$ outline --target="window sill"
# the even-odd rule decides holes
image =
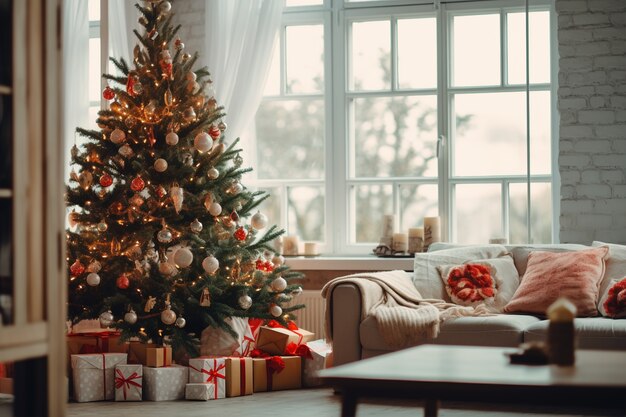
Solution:
[[[321,255],[323,256],[309,257],[300,256],[296,257],[287,257],[285,262],[292,270],[336,270],[367,271],[398,270],[402,270],[413,271],[413,258],[379,258],[373,255],[329,256],[331,255]]]

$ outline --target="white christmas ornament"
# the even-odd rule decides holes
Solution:
[[[209,209],[209,213],[213,216],[218,216],[221,214],[222,210],[222,208],[220,204],[216,202],[215,202],[213,203],[212,203]]]
[[[185,268],[191,265],[193,259],[193,255],[191,251],[187,248],[179,248],[175,253],[173,259],[176,265],[180,268]]]
[[[159,272],[162,276],[166,277],[171,277],[175,275],[176,273],[176,269],[174,265],[168,262],[160,262],[158,266]]]
[[[243,295],[238,299],[238,303],[241,308],[245,310],[249,309],[252,305],[253,301],[251,297],[247,295]]]
[[[205,271],[210,274],[214,273],[218,270],[219,266],[219,261],[214,256],[210,255],[206,257],[205,257],[203,261],[202,262],[202,266]]]
[[[130,158],[133,154],[133,150],[132,149],[128,144],[124,144],[119,148],[118,153],[122,156],[126,158]]]
[[[96,273],[94,272],[92,272],[88,274],[86,280],[87,284],[91,286],[96,286],[100,284],[100,276]]]
[[[271,285],[273,290],[277,292],[281,292],[284,291],[287,286],[287,282],[284,278],[280,277],[278,277],[272,281]]]
[[[219,172],[216,168],[212,167],[207,172],[207,176],[211,179],[217,179],[219,176]]]
[[[101,327],[105,328],[110,326],[114,320],[114,316],[110,310],[100,314],[99,319]]]
[[[199,132],[195,137],[194,141],[194,145],[195,149],[202,153],[210,150],[213,145],[213,141],[209,135],[205,132]]]
[[[277,255],[272,258],[272,262],[276,268],[277,267],[283,265],[285,260],[283,256],[281,255]]]
[[[122,142],[126,139],[126,134],[121,129],[117,128],[111,132],[110,137],[111,142],[115,144],[118,144]]]
[[[270,313],[275,317],[279,317],[281,314],[282,316],[282,309],[280,306],[276,305],[272,305],[270,308]]]
[[[259,230],[263,229],[267,226],[268,220],[267,216],[260,212],[260,211],[256,211],[258,212],[254,214],[251,219],[251,226],[255,229]]]
[[[137,315],[135,311],[131,309],[130,311],[125,314],[124,319],[127,323],[131,324],[135,324],[137,320]]]
[[[162,172],[166,171],[168,167],[168,164],[166,160],[161,158],[160,158],[154,161],[154,168],[156,171],[161,173]]]
[[[175,312],[171,310],[170,306],[168,305],[167,305],[165,310],[162,311],[161,315],[161,319],[164,324],[169,325],[170,325],[175,323],[177,317]]]
[[[171,131],[166,136],[166,143],[171,146],[172,146],[176,145],[179,141],[179,137],[178,136],[175,132]]]
[[[170,230],[164,227],[157,233],[157,240],[161,243],[169,243],[172,239],[172,234]]]
[[[178,317],[175,322],[175,325],[180,328],[184,328],[186,324],[186,319],[182,317]]]
[[[175,184],[170,188],[170,192],[176,213],[179,213],[182,208],[182,206],[184,198],[184,193],[183,188]]]
[[[197,219],[195,219],[190,225],[190,230],[195,233],[197,233],[201,232],[203,228],[203,224]]]

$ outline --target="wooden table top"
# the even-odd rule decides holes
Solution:
[[[342,385],[366,381],[382,383],[393,382],[400,386],[413,383],[426,384],[478,384],[485,385],[539,387],[613,388],[626,390],[626,351],[610,351],[576,350],[576,363],[572,366],[540,365],[511,365],[507,353],[516,352],[515,348],[474,347],[466,346],[423,345],[416,347],[324,370],[319,374],[330,385]]]

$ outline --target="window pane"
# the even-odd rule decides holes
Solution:
[[[323,0],[286,0],[286,1],[285,7],[302,6],[319,5],[323,5]]]
[[[530,83],[550,83],[550,46],[549,11],[530,12],[529,33],[529,49]],[[508,84],[526,84],[526,40],[525,13],[507,13],[507,26],[508,80]]]
[[[266,101],[261,104],[256,116],[257,156],[257,170],[259,179],[322,179],[324,175],[324,100],[312,100]]]
[[[422,18],[420,19],[401,19],[397,21],[398,39],[398,80],[400,88],[436,88],[437,78],[437,55],[436,22],[435,18]]]
[[[90,38],[89,41],[89,101],[100,101],[101,83],[101,79],[102,73],[100,65],[101,61],[100,56],[100,38]]]
[[[273,54],[268,76],[267,77],[263,95],[265,96],[278,95],[280,94],[280,50],[277,39],[274,44],[273,50]]]
[[[503,232],[501,222],[502,215],[501,188],[500,184],[457,184],[454,188],[454,220],[456,243],[469,244],[488,243],[490,239],[503,237]]]
[[[285,225],[281,225],[281,211],[282,189],[279,187],[268,187],[264,188],[260,188],[259,191],[264,191],[269,194],[269,197],[262,202],[259,206],[260,211],[267,216],[268,220],[268,226],[276,225],[280,228],[285,228]]]
[[[297,186],[288,188],[288,226],[289,234],[295,234],[305,241],[315,241],[322,242],[325,240],[324,231],[324,208],[325,204],[324,193],[324,188],[321,186]]]
[[[12,182],[13,178],[12,174],[13,168],[13,142],[12,119],[13,115],[12,110],[12,96],[8,95],[0,95],[0,188],[12,188]]]
[[[453,86],[461,86],[496,85],[500,83],[500,22],[498,14],[484,14],[486,15],[455,16],[453,20]]]
[[[324,52],[323,25],[308,25],[306,26],[290,26],[286,28],[286,62],[287,92],[292,93],[307,93],[322,92],[324,80],[323,76],[324,60]]]
[[[531,156],[530,160],[531,164],[531,174],[551,174],[551,114],[550,91],[539,91],[530,93],[530,128]]]
[[[382,219],[384,214],[389,214],[393,213],[393,191],[391,185],[358,185],[351,188],[351,207],[349,219],[354,222],[351,226],[351,243],[378,243],[382,234]]]
[[[351,68],[352,72],[350,80],[350,87],[354,90],[374,90],[389,89],[391,84],[390,21],[372,21],[370,22],[358,22],[352,24],[352,41]]]
[[[374,98],[360,98],[354,100],[353,142],[351,157],[351,163],[356,177],[437,177],[436,147],[437,131],[436,96],[413,96],[411,97]]]
[[[99,21],[100,19],[100,0],[88,0],[88,19],[91,21]]]
[[[427,216],[438,216],[438,186],[435,184],[424,184],[420,185],[399,185],[400,199],[400,208],[401,218],[400,227],[403,232],[407,232],[409,228],[411,228],[423,225],[423,218]]]
[[[552,243],[552,208],[551,183],[531,183],[531,243]],[[527,243],[527,190],[527,183],[517,183],[509,185],[509,240],[511,244]]]
[[[0,199],[0,325],[6,325],[12,323],[13,277],[13,268],[12,229],[13,215],[12,207],[13,201],[10,199]]]

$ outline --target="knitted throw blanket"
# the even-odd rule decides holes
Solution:
[[[440,299],[424,299],[415,287],[408,272],[396,270],[363,274],[355,274],[337,278],[327,283],[322,290],[322,296],[327,299],[325,315],[326,336],[328,340],[332,340],[333,331],[332,326],[332,310],[327,297],[337,285],[347,283],[354,284],[359,288],[362,298],[361,321],[371,315],[377,319],[378,329],[387,345],[393,349],[399,349],[419,344],[424,337],[434,338],[438,335],[440,323],[452,317],[492,315],[484,305],[480,305],[475,308],[455,305]]]

